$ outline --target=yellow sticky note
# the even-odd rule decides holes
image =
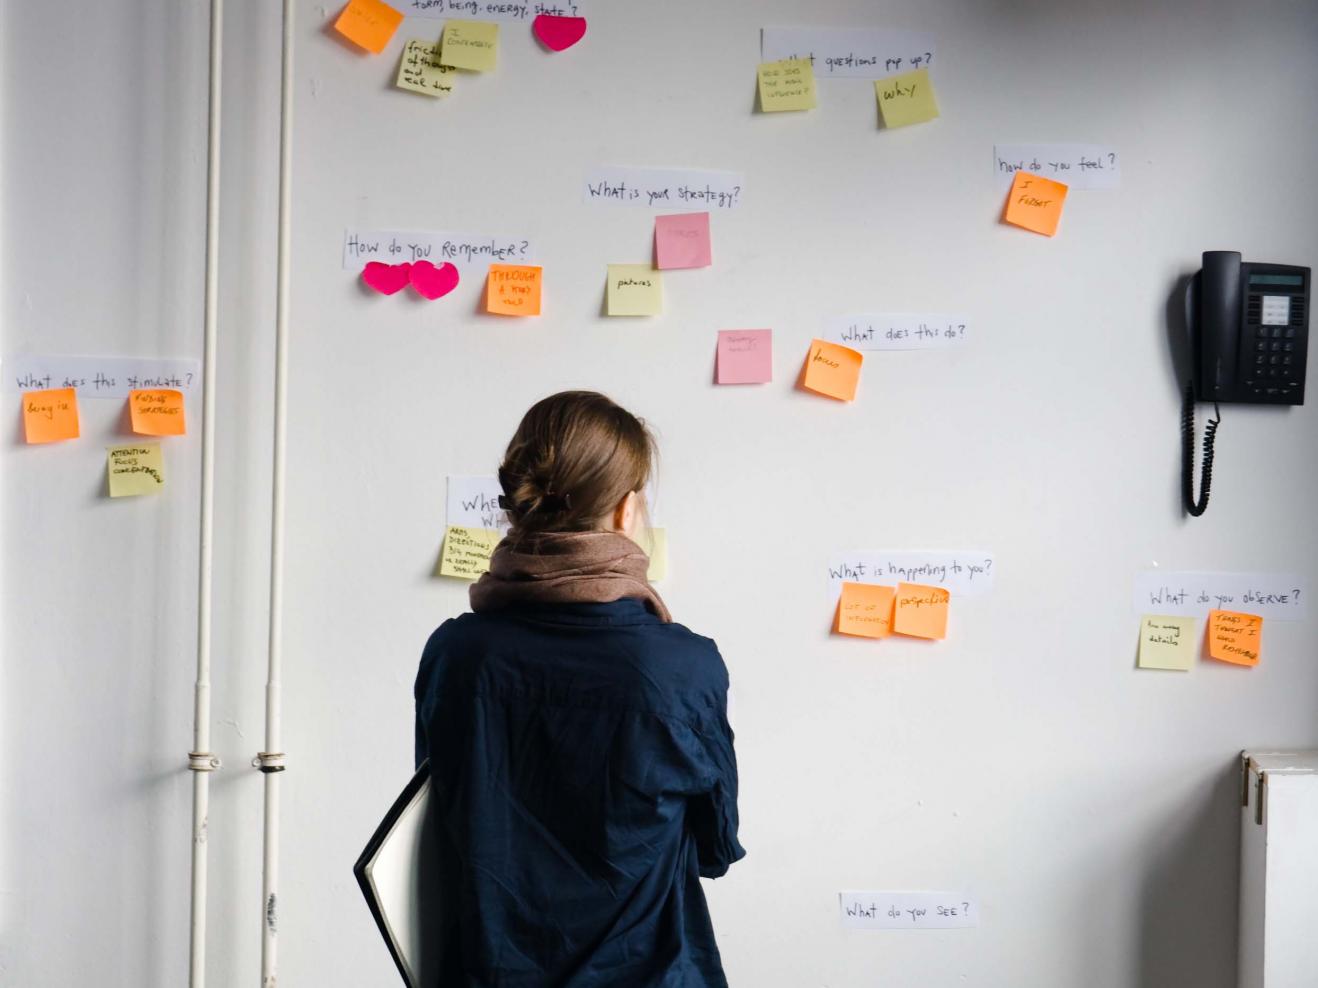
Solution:
[[[649,557],[649,564],[647,572],[647,581],[654,582],[665,579],[667,574],[668,560],[668,546],[666,528],[651,528],[642,536],[640,544]]]
[[[444,97],[451,94],[456,70],[440,63],[440,44],[422,40],[412,39],[407,42],[404,49],[396,82],[397,87],[435,97]]]
[[[939,116],[939,110],[927,68],[875,81],[876,95],[884,127],[889,129],[933,120]]]
[[[22,395],[23,416],[26,442],[30,444],[45,443],[76,438],[80,435],[76,390],[72,387],[26,392]]]
[[[895,593],[895,587],[849,582],[843,582],[837,612],[835,630],[840,634],[872,638],[889,637],[892,633]]]
[[[186,431],[183,393],[179,390],[167,389],[138,389],[129,392],[132,431],[139,434],[161,436],[172,435],[184,435]]]
[[[335,29],[346,38],[363,48],[377,54],[382,52],[403,20],[404,15],[381,0],[350,0],[335,22]]]
[[[491,556],[502,537],[500,531],[459,526],[448,526],[446,533],[441,558],[440,575],[471,580],[477,579],[488,570]]]
[[[1137,664],[1139,668],[1187,671],[1191,666],[1195,651],[1194,629],[1196,620],[1191,617],[1152,615],[1143,615],[1141,622]]]
[[[780,61],[761,63],[758,69],[758,88],[761,112],[791,111],[812,109],[817,105],[815,80],[812,65],[808,59],[788,59]]]
[[[487,279],[486,308],[488,313],[518,316],[539,316],[541,311],[542,268],[537,266],[490,264]]]
[[[840,400],[851,401],[855,398],[863,357],[862,353],[853,349],[818,339],[813,339],[807,358],[802,386],[811,391]]]
[[[662,313],[662,274],[649,265],[627,264],[609,264],[606,306],[608,316],[624,316],[655,315]]]
[[[1025,171],[1016,171],[1003,215],[1004,222],[1052,237],[1056,232],[1069,186]]]
[[[899,634],[930,639],[940,639],[945,638],[950,598],[950,592],[940,587],[905,583],[899,583],[896,592],[896,597],[893,630]]]
[[[1247,666],[1256,666],[1259,661],[1263,620],[1261,616],[1244,613],[1219,610],[1211,610],[1208,617],[1208,644],[1210,657],[1226,662]]]
[[[444,26],[441,44],[441,63],[454,68],[478,71],[492,71],[496,66],[498,43],[498,24],[488,22],[457,20],[448,20]]]
[[[164,471],[162,451],[159,442],[133,445],[108,446],[107,463],[109,493],[111,497],[131,496],[155,493],[164,487]]]

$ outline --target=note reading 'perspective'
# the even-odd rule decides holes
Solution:
[[[899,634],[930,639],[941,639],[945,637],[950,598],[949,592],[941,587],[904,583],[897,586],[893,630]]]
[[[607,270],[608,283],[606,303],[608,316],[633,316],[654,315],[662,313],[662,275],[649,265],[624,264],[609,264]]]

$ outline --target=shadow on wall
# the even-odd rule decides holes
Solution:
[[[1210,790],[1196,794],[1196,799],[1167,821],[1164,831],[1166,852],[1146,877],[1141,897],[1138,988],[1235,988],[1237,975],[1240,817],[1238,762],[1234,760],[1212,782]]]

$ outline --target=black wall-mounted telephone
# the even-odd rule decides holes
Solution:
[[[1194,429],[1194,401],[1203,401],[1294,405],[1303,404],[1308,334],[1308,317],[1311,271],[1308,267],[1243,262],[1238,251],[1207,251],[1202,254],[1202,268],[1186,286],[1185,315],[1192,375],[1185,389],[1182,420],[1183,442],[1182,499],[1187,512],[1196,517],[1206,510],[1210,487],[1215,433],[1220,421],[1220,411],[1205,425],[1199,499],[1193,494]]]

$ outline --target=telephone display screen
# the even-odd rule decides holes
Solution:
[[[1269,285],[1302,287],[1303,283],[1303,275],[1279,274],[1249,274],[1249,285]]]

